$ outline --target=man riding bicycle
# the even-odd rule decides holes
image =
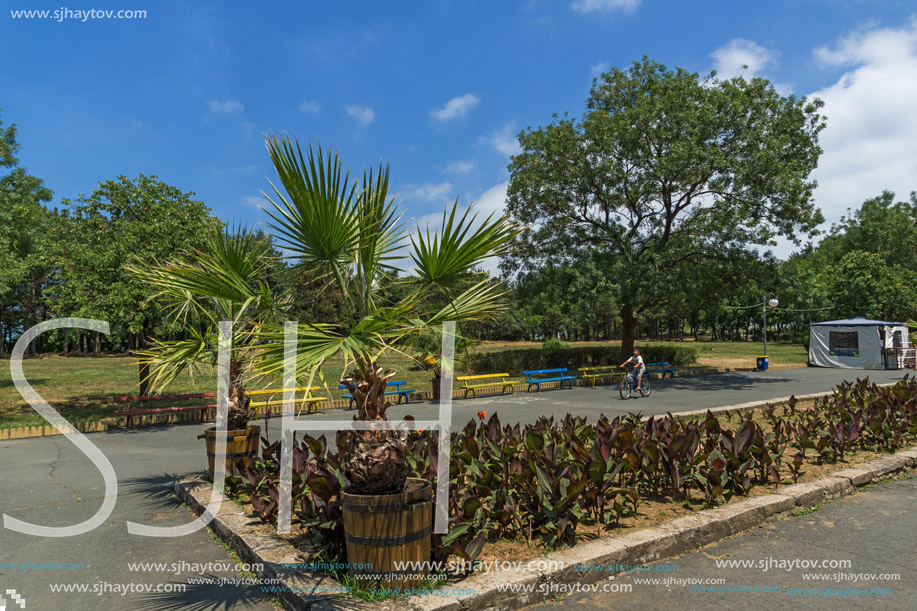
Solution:
[[[635,390],[640,391],[642,383],[642,378],[645,371],[645,364],[639,348],[635,348],[633,352],[633,356],[620,365],[622,368],[631,363],[633,367],[632,372],[628,375],[631,375],[636,383]]]

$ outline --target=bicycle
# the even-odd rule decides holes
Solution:
[[[635,380],[633,376],[633,366],[624,374],[619,387],[619,392],[622,399],[626,400],[630,398],[635,388]],[[639,391],[642,397],[648,397],[652,391],[649,375],[648,376],[645,372],[642,381],[641,386]]]

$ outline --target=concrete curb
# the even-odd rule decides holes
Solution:
[[[745,498],[715,509],[707,510],[618,536],[594,540],[543,556],[544,566],[561,567],[554,570],[499,570],[473,575],[453,585],[457,588],[473,589],[474,595],[460,598],[439,595],[400,601],[365,602],[346,599],[347,608],[369,611],[510,611],[548,599],[561,584],[592,583],[613,577],[614,573],[603,568],[616,565],[640,565],[679,555],[758,526],[775,516],[782,516],[854,493],[857,487],[871,484],[894,474],[917,466],[917,445],[905,450],[838,471],[813,481],[784,487],[773,494]],[[329,577],[283,568],[284,564],[306,563],[304,556],[278,534],[255,534],[260,521],[250,517],[236,504],[225,500],[210,526],[245,562],[265,565],[259,577],[279,581],[276,585],[288,587],[281,597],[286,609],[304,611],[341,609],[341,600],[330,596],[303,595],[296,592],[314,592],[317,587],[336,585]],[[174,482],[174,492],[198,515],[202,514],[213,491],[212,486],[193,475]],[[504,591],[514,586],[531,587],[527,592]]]

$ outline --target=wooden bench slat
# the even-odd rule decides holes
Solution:
[[[113,412],[118,416],[127,416],[128,420],[128,428],[134,429],[134,415],[146,415],[160,413],[169,413],[198,410],[201,410],[201,422],[205,421],[207,412],[211,409],[217,408],[218,404],[209,404],[207,405],[179,406],[152,408],[145,408],[130,410],[120,410]]]
[[[492,374],[484,374],[465,376],[457,376],[456,379],[464,383],[459,387],[463,390],[463,398],[468,398],[469,391],[472,395],[472,398],[477,398],[477,389],[482,388],[501,388],[501,395],[505,394],[508,388],[511,394],[514,394],[515,388],[515,384],[522,381],[516,380],[507,380],[510,374],[506,373],[494,373]],[[490,382],[482,382],[475,385],[468,382],[472,380],[493,380]]]
[[[558,381],[560,383],[559,386],[562,389],[564,381],[567,381],[571,390],[573,383],[577,376],[563,375],[546,378],[535,378],[534,376],[539,375],[562,374],[566,372],[567,368],[558,368],[556,369],[548,369],[523,371],[523,374],[527,376],[528,387],[527,391],[531,392],[532,385],[536,387],[536,392],[540,392],[540,386],[542,383]]]
[[[166,400],[177,400],[192,399],[211,398],[215,397],[215,393],[195,393],[191,394],[165,395],[122,396],[112,398],[113,402],[130,402],[137,401],[141,402],[145,401]]]
[[[646,373],[661,373],[663,380],[667,372],[671,378],[674,378],[674,372],[678,370],[678,367],[670,366],[670,362],[661,362],[657,363],[650,363],[646,365]]]
[[[391,381],[387,382],[386,387],[390,386],[394,386],[397,390],[388,391],[384,391],[382,395],[398,395],[398,404],[401,404],[403,398],[406,405],[410,402],[410,394],[417,391],[414,389],[406,389],[401,387],[407,384],[407,382],[403,380],[401,381]],[[354,408],[354,399],[351,393],[342,394],[342,399],[349,399],[349,404],[348,408]],[[339,384],[339,389],[347,389],[347,386],[343,384]]]
[[[265,390],[250,391],[248,394],[252,396],[258,395],[273,394],[279,394],[283,393],[287,389],[267,389]],[[323,387],[317,386],[311,386],[309,387],[302,387],[293,389],[294,392],[310,392],[314,390],[319,390]]]
[[[623,376],[623,372],[619,371],[617,366],[609,365],[610,366],[588,367],[579,368],[579,371],[583,372],[582,375],[583,379],[591,380],[594,389],[598,378]]]
[[[455,379],[459,381],[470,380],[483,379],[499,377],[508,377],[511,375],[508,373],[496,373],[492,374],[486,374],[463,376],[457,376]]]

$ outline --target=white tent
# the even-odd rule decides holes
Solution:
[[[897,322],[870,320],[860,317],[852,319],[829,321],[810,324],[809,363],[815,366],[841,368],[872,369],[886,369],[885,356],[887,348],[903,348],[909,346],[908,329],[904,324]],[[889,364],[891,368],[898,368],[898,364],[894,362]]]

